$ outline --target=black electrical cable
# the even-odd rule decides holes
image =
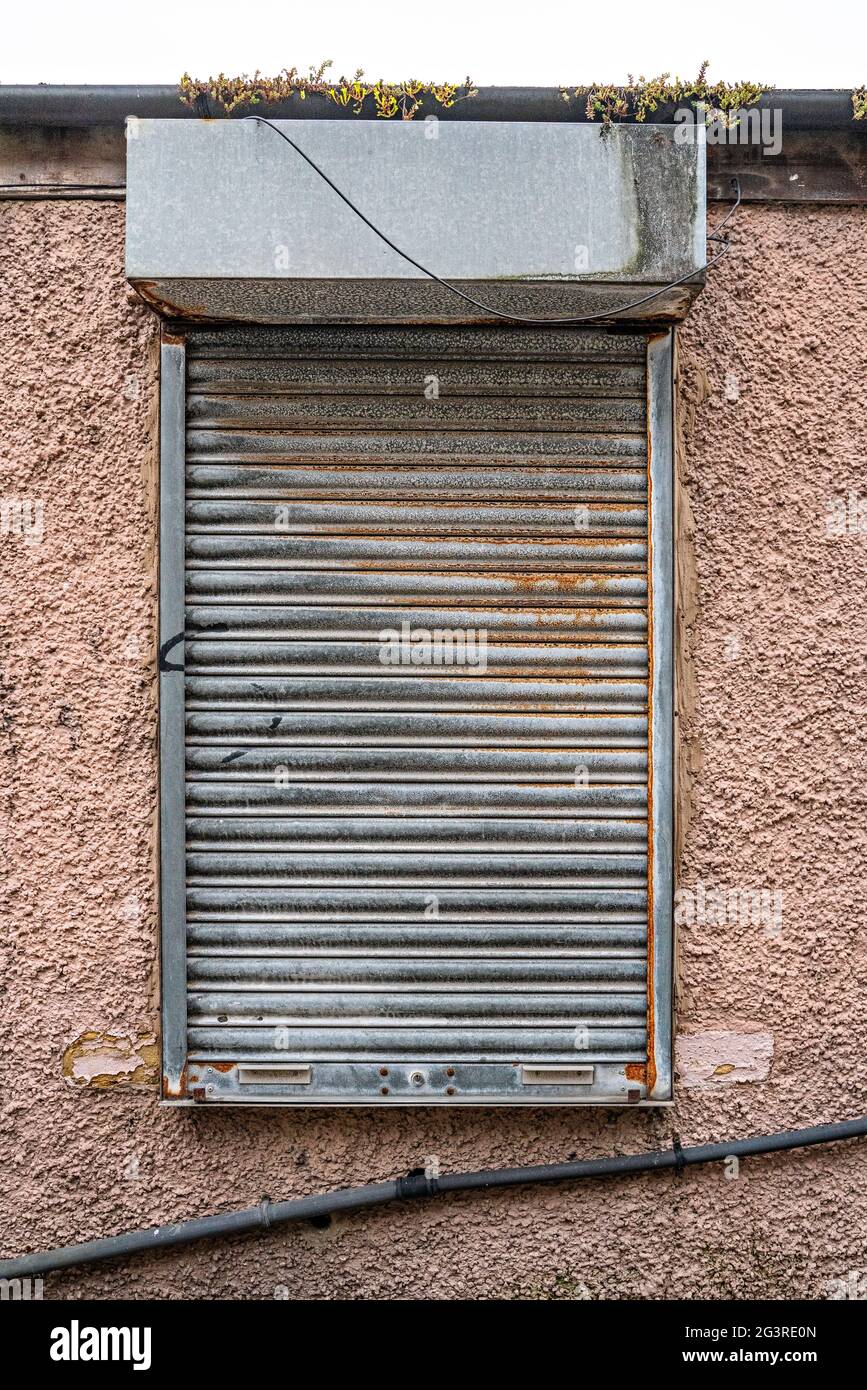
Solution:
[[[735,176],[731,176],[731,183],[736,193],[735,202],[729,211],[716,226],[712,233],[708,233],[708,240],[722,240],[728,248],[728,238],[719,236],[722,230],[730,220],[738,209],[742,200],[740,184],[739,179]]]
[[[737,194],[734,206],[708,239],[723,241],[723,249],[702,267],[676,279],[637,300],[594,313],[576,317],[536,318],[521,316],[496,309],[474,298],[423,265],[399,247],[366,216],[303,149],[275,124],[266,118],[254,114],[241,119],[255,121],[270,128],[296,152],[375,235],[396,254],[423,274],[473,307],[499,319],[531,326],[577,326],[625,314],[650,302],[672,289],[684,284],[716,265],[727,255],[730,249],[728,238],[719,236],[720,230],[740,205],[741,195],[738,179],[733,177],[732,182]]]
[[[395,1180],[274,1203],[266,1201],[255,1207],[132,1232],[0,1261],[0,1278],[24,1277],[152,1250],[188,1244],[202,1239],[236,1235],[295,1221],[310,1220],[407,1199],[427,1198],[450,1192],[577,1180],[671,1169],[681,1173],[686,1167],[867,1136],[867,1115],[856,1119],[739,1140],[682,1148],[678,1140],[672,1149],[573,1162],[445,1174],[436,1178],[414,1174]]]

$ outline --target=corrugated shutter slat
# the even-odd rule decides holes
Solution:
[[[648,491],[646,338],[642,335],[497,329],[226,329],[191,331],[187,359],[185,706],[186,725],[188,1050],[190,1070],[223,1077],[224,1098],[255,1098],[258,1065],[267,1100],[372,1102],[407,1093],[414,1099],[527,1100],[539,1087],[515,1088],[521,1065],[595,1067],[589,1086],[542,1086],[540,1099],[619,1097],[647,1060]],[[280,1067],[300,1069],[305,1084],[279,1086]]]

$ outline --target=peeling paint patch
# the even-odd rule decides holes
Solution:
[[[159,1049],[155,1033],[122,1036],[93,1031],[82,1034],[64,1050],[62,1062],[62,1075],[73,1086],[103,1089],[114,1085],[154,1086],[158,1083]]]
[[[721,1030],[693,1034],[679,1035],[676,1040],[676,1063],[680,1084],[687,1088],[708,1088],[717,1085],[738,1082],[758,1082],[768,1079],[773,1058],[774,1044],[772,1034],[760,1032],[741,1033]]]

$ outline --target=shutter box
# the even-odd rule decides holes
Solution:
[[[671,1100],[672,836],[672,330],[316,325],[175,325],[163,338],[161,403],[160,763],[164,1098],[171,1102],[312,1105],[490,1105],[657,1104]]]
[[[600,313],[608,321],[672,322],[682,319],[705,280],[705,151],[703,126],[476,121],[387,121],[352,119],[276,121],[275,125],[407,255],[494,310],[537,319]],[[164,315],[201,321],[413,323],[479,321],[485,315],[424,275],[375,235],[280,134],[255,120],[128,120],[126,275],[142,296]]]

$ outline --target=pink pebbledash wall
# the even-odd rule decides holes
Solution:
[[[834,501],[867,492],[867,208],[757,205],[737,212],[733,254],[718,267],[679,336],[680,538],[680,885],[781,891],[778,922],[681,926],[678,953],[678,1077],[676,1106],[658,1111],[281,1111],[161,1109],[157,1102],[155,571],[156,319],[128,293],[122,272],[123,206],[105,202],[1,202],[0,497],[42,501],[44,534],[38,545],[13,532],[2,536],[2,843],[7,861],[1,935],[3,1006],[0,1227],[7,1254],[402,1174],[437,1155],[442,1171],[546,1161],[701,1142],[850,1117],[867,1112],[867,946],[864,899],[867,834],[867,538],[853,508],[840,536]],[[830,1296],[853,1273],[867,1277],[867,1144],[861,1142],[684,1173],[461,1196],[356,1215],[321,1229],[292,1227],[46,1278],[45,1297],[546,1299]]]

